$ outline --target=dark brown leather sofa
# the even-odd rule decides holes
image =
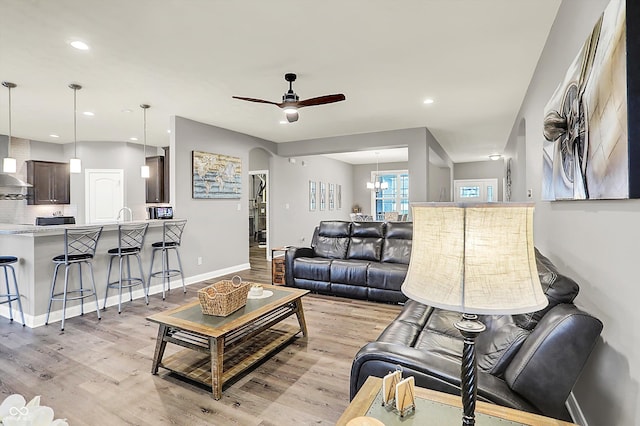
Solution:
[[[289,286],[306,289],[319,293],[390,303],[405,302],[407,298],[400,289],[406,275],[410,258],[413,228],[411,222],[369,222],[323,221],[317,228],[310,247],[290,247],[285,254],[285,284]]]
[[[565,403],[601,332],[603,325],[599,320],[576,307],[573,302],[579,291],[578,283],[558,273],[553,264],[536,250],[538,273],[549,304],[545,309],[531,314],[498,316],[479,316],[488,328],[476,340],[478,368],[478,399],[509,407],[570,421]],[[459,331],[452,325],[461,318],[459,313],[437,309],[409,300],[398,316],[383,332],[376,341],[366,345],[357,353],[352,364],[350,390],[352,399],[369,375],[381,377],[400,366],[405,375],[414,376],[416,385],[460,396],[460,366],[463,343]]]

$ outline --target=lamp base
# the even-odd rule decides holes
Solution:
[[[469,314],[464,313],[461,321],[455,323],[455,327],[459,330],[464,339],[463,357],[461,367],[461,393],[463,408],[463,415],[462,422],[463,426],[468,426],[475,425],[475,410],[477,390],[477,369],[475,349],[475,340],[478,334],[485,330],[486,326],[477,319],[477,315]]]

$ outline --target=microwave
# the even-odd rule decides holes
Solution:
[[[170,206],[154,206],[152,207],[148,207],[149,219],[173,219],[173,208]]]

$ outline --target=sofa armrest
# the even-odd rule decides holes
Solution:
[[[382,377],[391,371],[402,368],[404,376],[414,376],[416,386],[460,396],[460,382],[461,368],[458,361],[431,353],[418,350],[407,346],[383,342],[373,342],[364,346],[356,355],[352,364],[350,386],[350,398],[352,399],[369,376]],[[541,412],[518,395],[511,391],[504,381],[490,374],[478,371],[478,399],[500,405],[535,413]]]
[[[294,286],[294,281],[293,270],[294,262],[295,258],[302,257],[314,257],[314,252],[313,248],[309,247],[289,247],[285,253],[285,286]]]
[[[582,311],[572,304],[559,304],[545,314],[526,340],[505,371],[505,380],[513,390],[527,399],[546,415],[559,418],[566,412],[565,402],[580,374],[603,328],[602,321]]]

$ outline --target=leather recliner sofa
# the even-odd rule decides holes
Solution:
[[[488,328],[476,338],[476,353],[478,369],[478,399],[496,404],[565,420],[571,420],[565,403],[603,328],[601,321],[581,310],[572,303],[579,290],[578,283],[558,273],[553,264],[536,250],[536,258],[539,277],[549,304],[545,309],[531,314],[478,317]],[[463,343],[461,335],[453,324],[460,319],[461,314],[435,308],[410,300],[397,317],[383,332],[376,341],[366,345],[356,354],[352,366],[350,384],[351,399],[369,376],[382,377],[400,366],[405,376],[414,376],[416,385],[460,396],[460,368]]]
[[[411,222],[368,222],[324,221],[317,227],[310,247],[290,247],[285,254],[285,285],[310,290],[314,292],[382,302],[398,303],[406,301],[407,297],[399,290],[406,276],[411,252],[413,226]]]

